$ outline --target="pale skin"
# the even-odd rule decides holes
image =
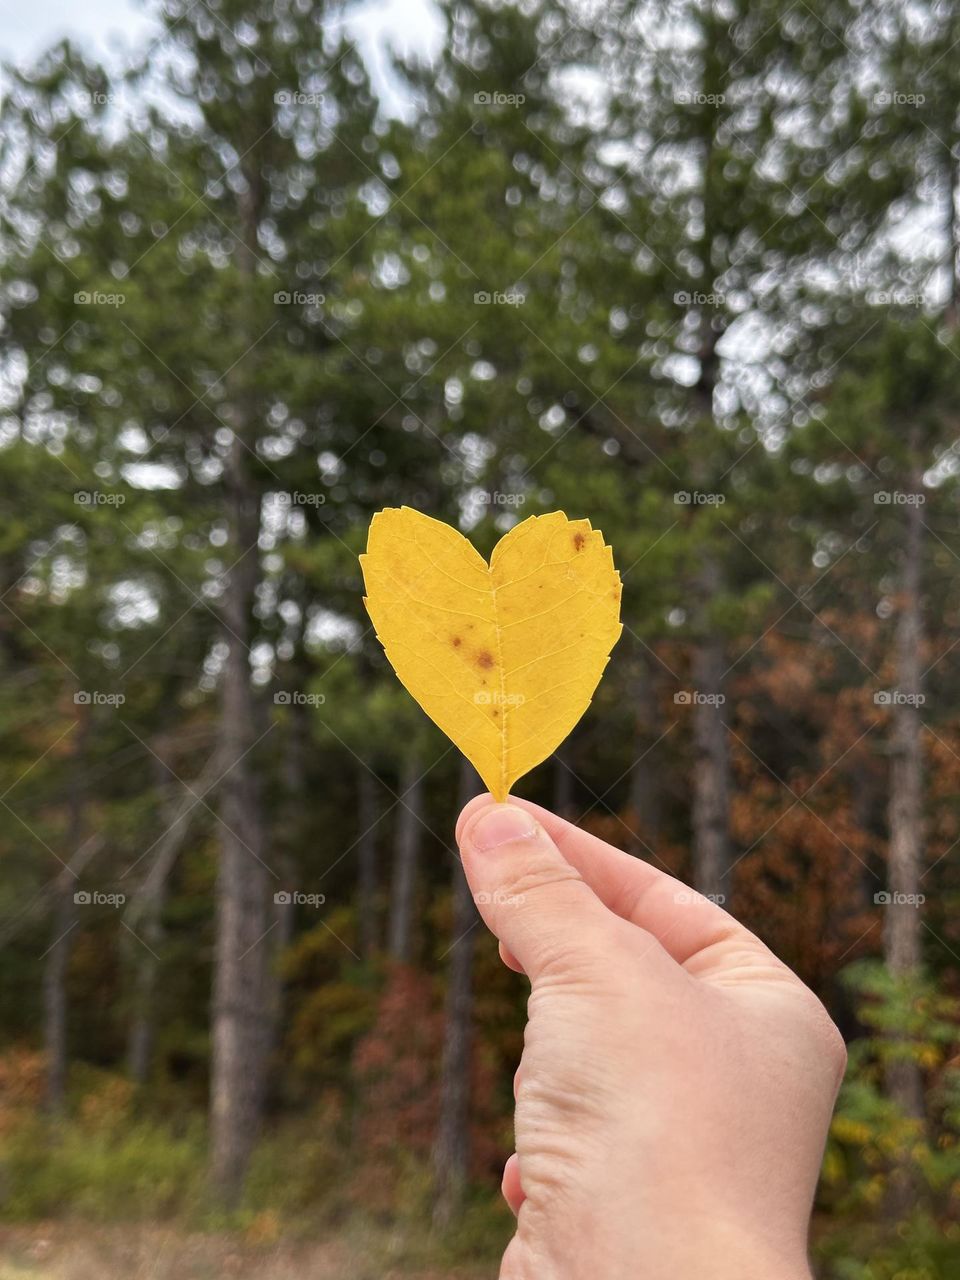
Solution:
[[[515,1146],[503,1177],[503,1194],[517,1217],[517,1228],[501,1263],[500,1280],[810,1280],[808,1224],[825,1138],[846,1059],[842,1038],[818,999],[764,944],[719,907],[644,861],[617,850],[537,806],[517,799],[499,806],[486,794],[468,803],[456,827],[465,873],[485,923],[499,940],[501,958],[531,981],[523,1054],[516,1078]]]

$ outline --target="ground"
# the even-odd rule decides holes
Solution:
[[[393,1280],[490,1280],[496,1268],[439,1270],[384,1270],[382,1263],[364,1259],[362,1246],[333,1241],[324,1243],[286,1242],[253,1245],[226,1234],[187,1233],[161,1226],[128,1226],[94,1227],[57,1223],[0,1228],[0,1280],[234,1280]]]

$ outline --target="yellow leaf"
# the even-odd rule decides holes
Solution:
[[[379,511],[371,523],[366,554],[361,557],[367,609],[388,658],[401,681],[426,713],[472,762],[494,797],[503,802],[514,782],[551,754],[570,732],[588,706],[622,627],[619,620],[621,585],[609,548],[587,520],[569,520],[563,512],[531,517],[511,529],[494,548],[489,567],[461,532],[406,506]]]

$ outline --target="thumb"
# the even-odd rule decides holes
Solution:
[[[464,871],[479,912],[487,926],[519,962],[533,983],[547,971],[567,972],[607,958],[623,922],[606,909],[533,815],[518,806],[492,803],[472,813],[458,835]]]

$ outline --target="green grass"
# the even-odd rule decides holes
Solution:
[[[122,1126],[58,1125],[55,1130],[44,1120],[33,1120],[20,1126],[0,1147],[0,1215],[8,1221],[27,1221],[69,1213],[90,1222],[166,1218],[186,1213],[196,1202],[202,1186],[204,1157],[202,1129],[198,1124],[179,1137],[155,1122],[145,1121]]]

